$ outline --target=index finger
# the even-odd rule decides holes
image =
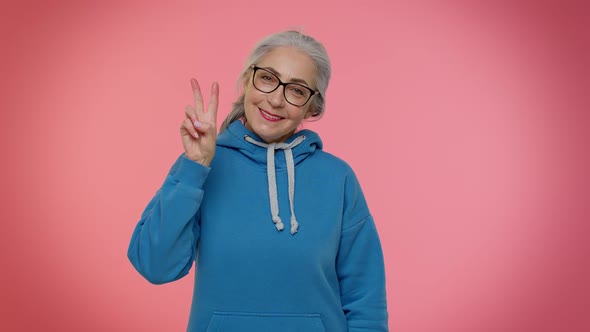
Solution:
[[[196,111],[198,116],[202,114],[203,112],[203,101],[201,92],[200,87],[197,80],[193,78],[190,80],[192,88],[194,100],[194,107]]]

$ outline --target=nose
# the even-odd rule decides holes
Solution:
[[[276,90],[268,94],[268,100],[270,104],[274,107],[279,107],[283,106],[285,102],[284,95],[284,86],[279,86]]]

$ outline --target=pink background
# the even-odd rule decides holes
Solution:
[[[151,285],[135,272],[125,256],[131,233],[146,204],[164,180],[168,168],[182,150],[178,129],[185,105],[193,101],[188,78],[197,77],[208,94],[212,80],[221,85],[220,123],[236,96],[235,81],[249,51],[259,38],[287,28],[301,28],[325,43],[333,63],[333,78],[327,94],[327,113],[321,121],[304,125],[321,133],[327,150],[347,160],[357,172],[380,230],[385,254],[391,330],[400,332],[445,331],[590,331],[590,210],[589,151],[590,28],[587,22],[590,13],[584,1],[540,5],[535,1],[504,5],[453,1],[412,4],[372,0],[333,3],[317,1],[208,1],[161,2],[138,1],[10,1],[0,4],[2,178],[0,302],[0,331],[185,331],[190,304],[193,274],[177,282],[161,286]]]

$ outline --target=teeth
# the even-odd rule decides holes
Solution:
[[[275,116],[270,114],[263,110],[261,110],[265,115],[266,116],[269,118],[274,119],[272,120],[277,120],[281,119],[281,117]]]

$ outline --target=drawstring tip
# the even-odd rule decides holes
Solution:
[[[281,220],[280,217],[276,216],[277,217],[273,217],[272,219],[275,224],[276,227],[278,231],[282,231],[284,229],[284,225]]]
[[[295,218],[291,218],[291,233],[292,235],[296,233],[298,230],[299,225]]]

